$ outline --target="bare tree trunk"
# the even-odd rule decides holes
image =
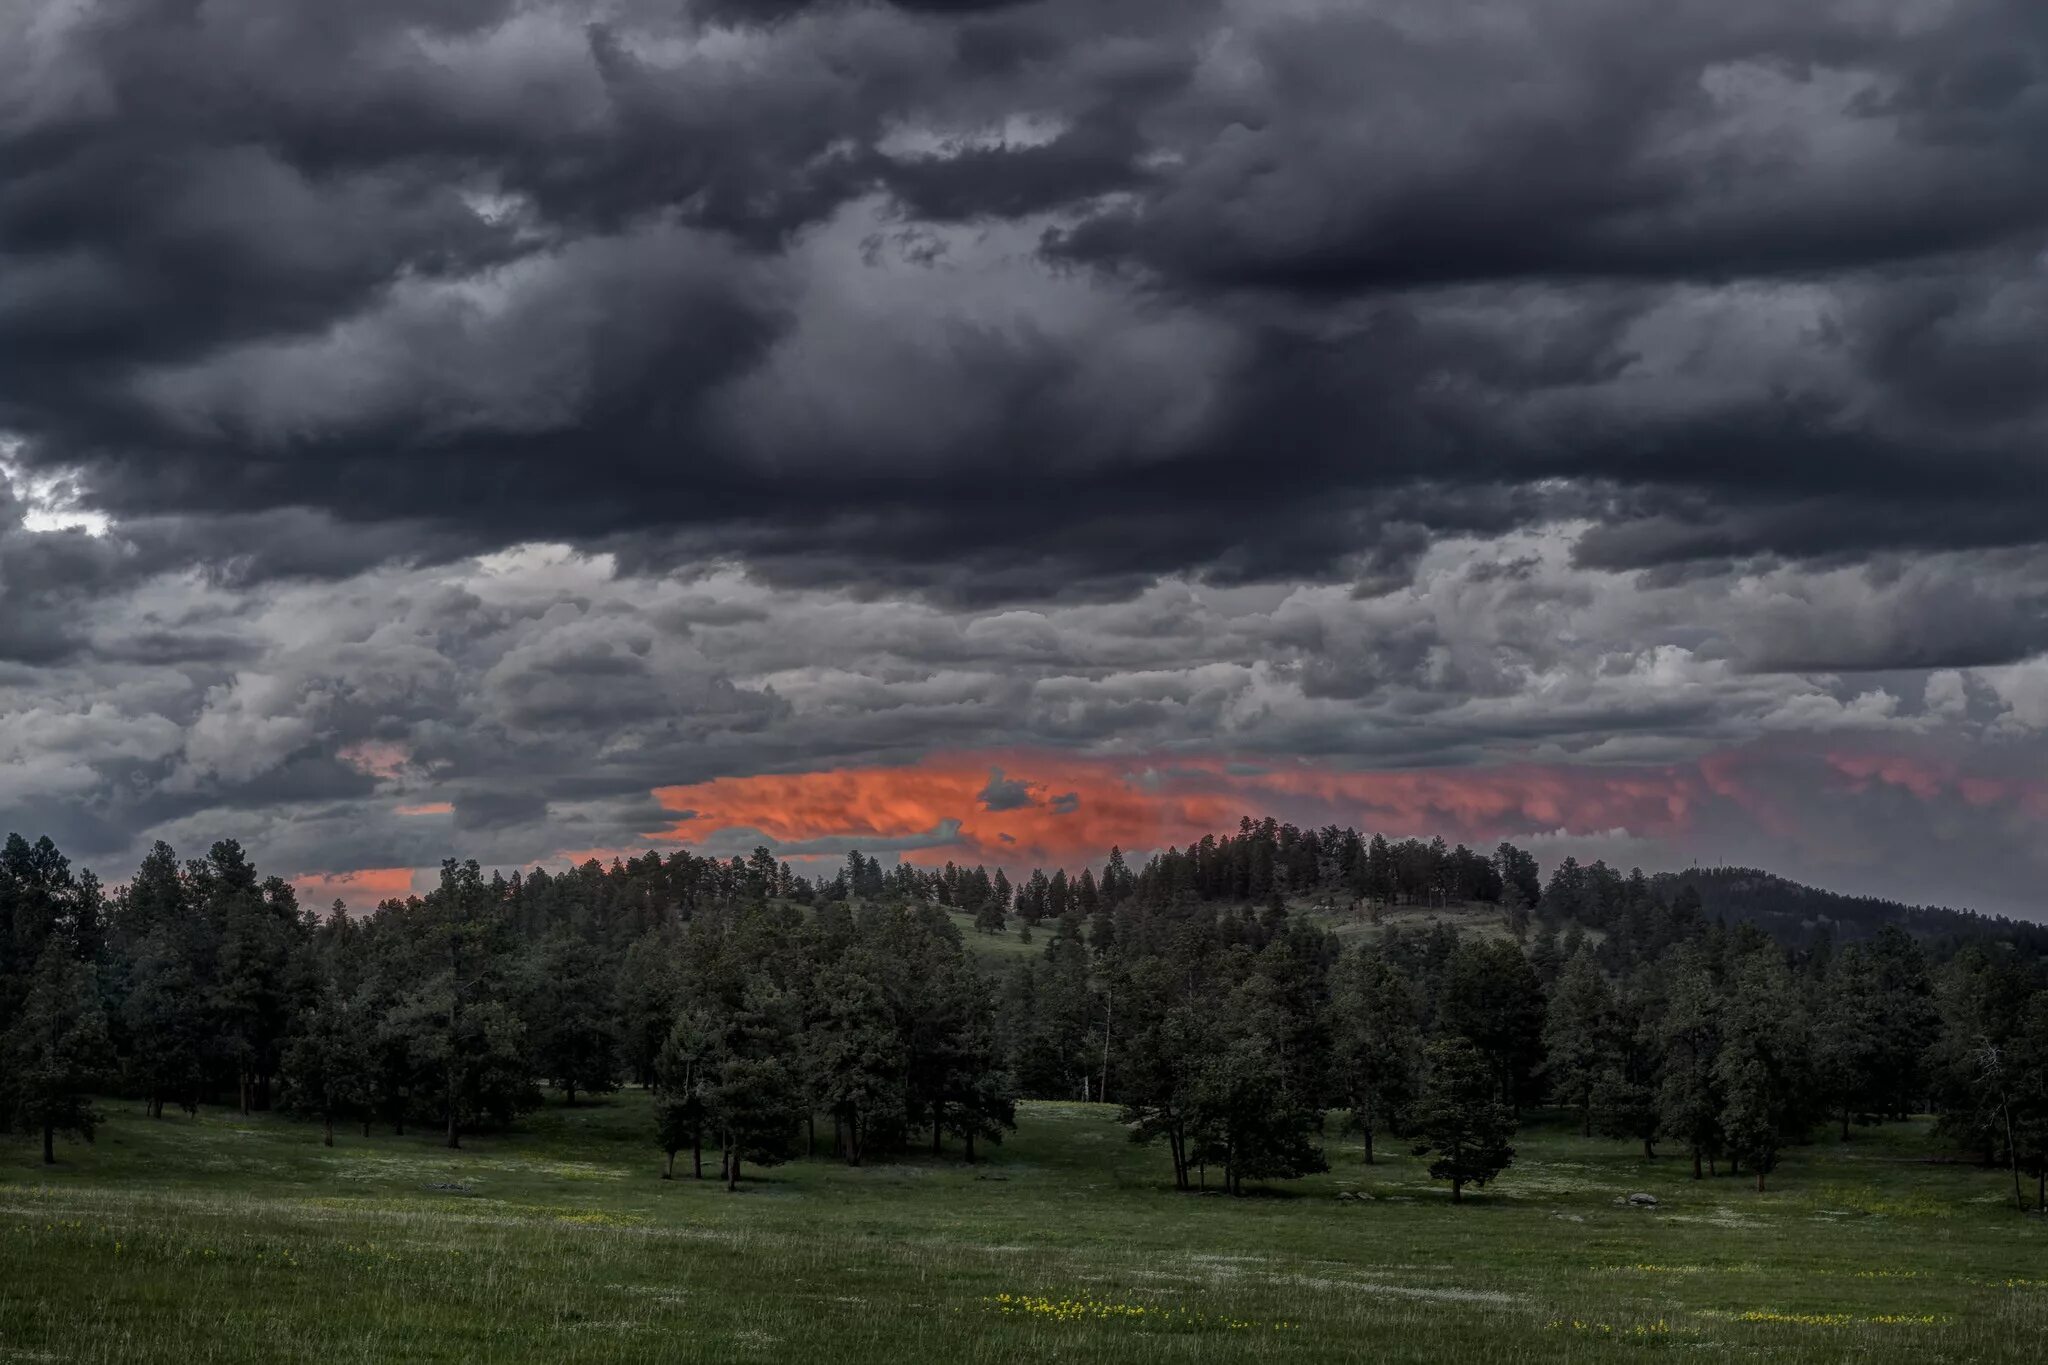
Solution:
[[[661,1179],[666,1180],[672,1180],[676,1152],[672,1149],[666,1153],[665,1165]]]
[[[1105,1102],[1107,1097],[1107,1080],[1113,1019],[1113,983],[1105,983],[1105,1029],[1102,1054],[1101,1077],[1097,1097]]]
[[[1463,1180],[1454,1178],[1452,1185],[1452,1196],[1454,1204],[1458,1204],[1462,1202],[1462,1190]]]
[[[2005,1126],[2009,1159],[2012,1176],[2016,1207],[2023,1213],[2025,1208],[2019,1173],[2019,1161],[2016,1143],[2014,1142],[2011,1109],[2009,1103],[2005,1109]]]
[[[331,1148],[334,1144],[334,1128],[332,1112],[323,1114],[324,1125],[323,1146]]]
[[[1702,1158],[1700,1150],[1696,1146],[1692,1153],[1692,1163],[1693,1179],[1698,1180],[1703,1179],[1702,1168]]]

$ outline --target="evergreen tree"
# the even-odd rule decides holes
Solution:
[[[1941,1017],[1924,949],[1897,925],[1888,923],[1879,930],[1867,954],[1873,972],[1878,1022],[1878,1047],[1873,1069],[1872,1101],[1883,1117],[1904,1119],[1926,1098],[1929,1085],[1928,1056],[1941,1036]]]
[[[1753,1170],[1760,1193],[1765,1187],[1765,1178],[1776,1166],[1783,1143],[1803,1137],[1811,1084],[1808,1023],[1790,977],[1772,948],[1750,953],[1736,965],[1724,1020],[1722,1045],[1713,1068],[1724,1101],[1719,1124],[1729,1153]]]
[[[458,863],[451,859],[443,863],[439,887],[422,902],[414,918],[422,959],[435,969],[393,1008],[386,1021],[404,1041],[404,1052],[418,1077],[410,1087],[415,1108],[442,1121],[447,1147],[459,1148],[462,1129],[484,1122],[509,1123],[518,1113],[538,1105],[523,1024],[504,997],[510,946],[500,890],[484,880],[476,862]]]
[[[1592,1136],[1595,1091],[1617,1063],[1618,1055],[1614,1037],[1615,1009],[1611,988],[1590,953],[1582,951],[1567,963],[1550,997],[1544,1032],[1545,1070],[1554,1100],[1579,1113],[1583,1135]]]
[[[1510,1141],[1516,1128],[1512,1108],[1498,1098],[1496,1071],[1474,1045],[1460,1036],[1432,1042],[1426,1050],[1426,1083],[1414,1116],[1415,1154],[1435,1157],[1428,1170],[1432,1178],[1451,1181],[1453,1203],[1460,1202],[1465,1184],[1483,1187],[1512,1163],[1515,1153]]]
[[[719,1045],[716,1028],[700,1009],[682,1009],[662,1046],[655,1065],[654,1100],[657,1122],[657,1140],[666,1158],[663,1179],[672,1178],[675,1154],[687,1146],[693,1153],[693,1178],[702,1179],[702,1151],[706,1114],[706,1091],[718,1059]]]
[[[319,983],[315,997],[300,1013],[283,1055],[284,1099],[289,1111],[321,1118],[324,1146],[333,1146],[336,1119],[367,1118],[376,1093],[368,1023],[330,979]]]
[[[209,1002],[216,1031],[216,1048],[233,1069],[241,1112],[268,1108],[272,1079],[289,1022],[290,966],[304,933],[292,887],[278,878],[262,880],[236,840],[216,842],[205,861],[188,866],[188,881],[195,886],[199,913],[207,919],[217,947]]]
[[[1119,1093],[1123,1098],[1120,1114],[1133,1142],[1148,1143],[1164,1137],[1171,1157],[1176,1189],[1189,1190],[1196,1159],[1192,1129],[1195,1113],[1197,1079],[1208,1047],[1205,1001],[1184,996],[1184,977],[1165,959],[1153,958],[1133,965],[1126,984],[1125,1027]]]
[[[618,1056],[625,1073],[633,1083],[651,1087],[656,1081],[656,1061],[674,1026],[680,987],[675,961],[679,949],[671,934],[657,928],[637,937],[628,948],[620,964],[613,999],[619,1043]]]
[[[93,967],[75,956],[73,944],[60,934],[47,935],[18,1013],[0,1041],[0,1055],[10,1122],[25,1131],[41,1133],[44,1164],[55,1163],[54,1138],[59,1134],[93,1140],[99,1115],[88,1097],[114,1073],[115,1059]]]
[[[1222,1167],[1227,1190],[1241,1194],[1245,1179],[1291,1178],[1328,1169],[1324,1155],[1314,1139],[1324,1120],[1319,1098],[1295,1082],[1282,1050],[1288,1028],[1287,1011],[1270,981],[1252,975],[1230,993],[1212,1024],[1213,1042],[1196,1067],[1192,1087],[1189,1128],[1197,1160]]]
[[[1722,1033],[1722,1003],[1712,978],[1701,964],[1689,963],[1681,967],[1671,983],[1661,1033],[1664,1062],[1658,1104],[1664,1136],[1686,1145],[1692,1160],[1694,1179],[1703,1177],[1703,1161],[1711,1162],[1722,1149],[1722,1091],[1717,1069]]]
[[[1416,989],[1379,953],[1366,948],[1347,960],[1345,977],[1336,999],[1336,1072],[1340,1091],[1350,1110],[1350,1125],[1362,1135],[1364,1164],[1374,1164],[1374,1139],[1378,1131],[1398,1132],[1399,1118],[1414,1100],[1420,1077],[1423,1045],[1418,1021],[1421,1005]]]
[[[1493,1067],[1501,1097],[1512,1107],[1535,1098],[1535,1079],[1543,1060],[1545,1004],[1541,985],[1520,948],[1511,941],[1460,939],[1451,939],[1440,988],[1436,1022],[1439,1035],[1466,1037]]]
[[[1606,1137],[1640,1141],[1645,1159],[1655,1158],[1655,1143],[1663,1128],[1658,1089],[1661,1060],[1656,1024],[1648,996],[1639,986],[1617,996],[1614,1038],[1619,1051],[1593,1091],[1593,1119],[1596,1130]]]
[[[572,934],[558,933],[542,944],[531,963],[520,1009],[534,1069],[564,1092],[565,1104],[575,1106],[578,1093],[609,1094],[618,1088],[618,1032],[609,989],[616,976],[597,948]]]
[[[130,958],[131,986],[120,1012],[128,1044],[125,1072],[129,1087],[143,1095],[150,1116],[161,1119],[166,1102],[193,1114],[206,1087],[208,1050],[215,1031],[208,1005],[210,994],[199,962],[205,948],[195,940],[199,921],[168,918],[154,921]]]
[[[1814,1064],[1819,1085],[1839,1120],[1841,1140],[1850,1140],[1853,1119],[1878,1107],[1883,1044],[1880,1006],[1874,973],[1860,947],[1853,945],[1831,964],[1824,980],[1820,983],[1814,1016]]]
[[[995,1013],[995,997],[989,983],[976,976],[972,995],[967,999],[962,1033],[953,1062],[945,1077],[943,1112],[947,1130],[962,1139],[965,1161],[974,1162],[976,1140],[1001,1144],[1004,1132],[1016,1129],[1014,1084],[1002,1063]]]
[[[782,1164],[794,1154],[803,1105],[802,1096],[788,1059],[772,1052],[754,1056],[743,1055],[727,1058],[706,1094],[706,1114],[719,1131],[725,1155],[726,1188],[736,1190],[744,1164],[771,1166]]]
[[[727,1190],[735,1190],[745,1164],[772,1166],[788,1160],[794,1153],[805,1101],[792,1061],[795,1030],[791,1003],[759,963],[745,962],[738,1002],[715,1021],[719,1027],[718,1045],[702,1091],[706,1123],[719,1134]]]

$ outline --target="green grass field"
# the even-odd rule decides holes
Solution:
[[[427,1137],[343,1136],[325,1150],[315,1128],[268,1116],[143,1119],[132,1105],[114,1106],[96,1147],[66,1146],[50,1170],[27,1139],[0,1139],[0,1360],[121,1361],[960,1361],[1473,1361],[1610,1359],[1668,1350],[1680,1358],[1953,1362],[2039,1359],[2048,1325],[2048,1226],[2012,1211],[1999,1175],[1943,1162],[1923,1127],[1892,1128],[1796,1150],[1763,1197],[1740,1178],[1693,1183],[1676,1157],[1648,1164],[1622,1147],[1547,1128],[1523,1133],[1520,1161],[1499,1183],[1456,1209],[1405,1154],[1364,1170],[1351,1143],[1331,1144],[1337,1172],[1246,1199],[1173,1193],[1164,1154],[1129,1145],[1106,1107],[1027,1104],[1013,1140],[982,1165],[915,1158],[852,1169],[824,1160],[781,1167],[728,1196],[715,1182],[660,1181],[641,1095],[572,1110],[552,1105],[515,1132],[448,1153]],[[1617,1194],[1653,1192],[1656,1210],[1615,1207]]]

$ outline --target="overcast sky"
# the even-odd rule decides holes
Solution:
[[[157,837],[192,855],[228,835],[315,895],[369,903],[452,853],[503,866],[650,847],[1075,864],[1112,841],[1148,850],[1262,813],[1641,863],[1748,862],[1835,887],[2033,915],[2048,898],[2048,7],[2035,0],[1615,0],[906,0],[898,4],[743,0],[0,0],[0,827],[42,834],[117,881]]]

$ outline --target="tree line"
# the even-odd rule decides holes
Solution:
[[[1511,1165],[1516,1127],[1537,1106],[1566,1110],[1581,1128],[1689,1162],[1694,1175],[1768,1177],[1788,1146],[1931,1110],[1954,1141],[2010,1172],[2016,1202],[2048,1194],[2048,999],[2030,945],[1981,933],[1920,940],[1890,921],[1842,945],[1809,927],[1791,942],[1709,913],[1696,882],[1562,860],[1546,880],[1528,852],[1504,843],[1490,853],[1267,821],[1130,864],[1119,849],[1075,873],[892,866],[854,852],[831,877],[804,877],[763,849],[742,860],[673,853],[504,876],[450,860],[433,890],[359,915],[302,908],[290,883],[260,874],[233,840],[185,863],[160,843],[112,894],[49,843],[8,837],[0,864],[0,1113],[44,1142],[93,1133],[96,1094],[191,1113],[203,1104],[292,1111],[336,1128],[432,1129],[444,1142],[513,1123],[553,1086],[568,1105],[631,1084],[651,1090],[662,1170],[738,1182],[745,1171],[805,1155],[856,1162],[916,1148],[974,1154],[1013,1128],[1019,1097],[1114,1103],[1133,1140],[1158,1146],[1178,1187],[1228,1189],[1327,1169],[1331,1141],[1353,1138],[1365,1163],[1390,1141],[1427,1156],[1456,1199]],[[1009,967],[974,949],[975,934],[1031,941]]]

